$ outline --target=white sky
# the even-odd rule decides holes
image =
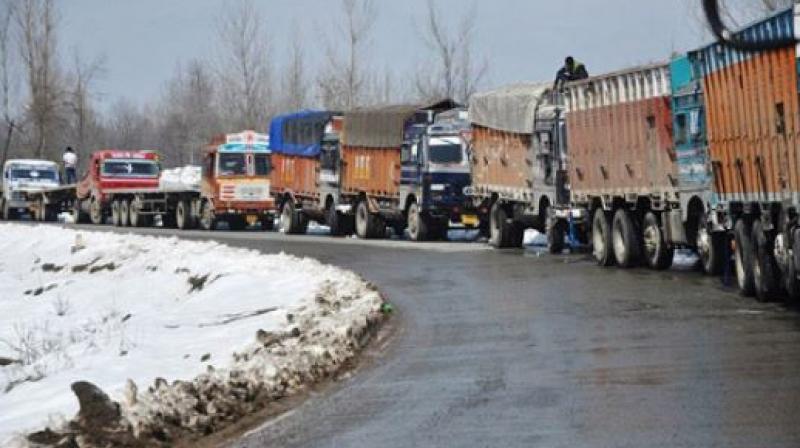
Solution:
[[[668,59],[672,50],[685,50],[700,43],[702,36],[694,15],[686,11],[686,0],[475,0],[478,11],[476,47],[491,63],[485,88],[521,80],[550,80],[566,54],[572,54],[595,73],[618,69],[629,65]],[[222,0],[69,0],[62,3],[61,49],[66,57],[77,47],[86,56],[105,54],[107,71],[99,86],[106,105],[121,95],[141,103],[157,95],[178,64],[192,58],[210,57],[215,44],[215,21],[226,2]],[[370,51],[371,66],[379,70],[389,69],[398,77],[425,66],[427,50],[419,37],[416,24],[425,12],[425,0],[377,0],[379,14]],[[323,64],[321,43],[339,13],[336,0],[255,0],[273,39],[277,65],[287,56],[293,22],[302,28],[310,68]],[[471,0],[435,0],[444,16],[455,24]]]

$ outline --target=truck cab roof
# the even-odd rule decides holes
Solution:
[[[137,159],[158,161],[159,157],[158,152],[151,150],[128,150],[104,149],[93,153],[92,158],[96,160],[119,159]]]

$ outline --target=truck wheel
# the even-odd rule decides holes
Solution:
[[[774,255],[774,241],[769,233],[765,231],[761,220],[757,220],[753,225],[752,234],[753,262],[753,275],[756,298],[762,302],[773,300],[778,292],[778,286],[780,283],[780,276],[778,267]]]
[[[111,220],[113,226],[120,227],[122,224],[120,208],[120,201],[114,199],[111,204]]]
[[[641,253],[641,245],[638,234],[631,218],[631,214],[624,209],[620,209],[615,213],[612,226],[613,240],[613,247],[615,258],[619,267],[626,269],[634,267],[639,261]]]
[[[178,229],[183,230],[187,230],[195,227],[194,218],[192,215],[190,202],[185,200],[180,200],[177,204],[174,212],[176,225]]]
[[[674,248],[668,245],[663,234],[659,219],[654,212],[647,212],[644,218],[642,236],[644,257],[648,267],[655,270],[667,270],[672,264],[674,256]]]
[[[217,226],[217,220],[212,205],[210,201],[203,202],[201,210],[200,225],[203,230],[210,231],[216,230]]]
[[[357,206],[355,224],[357,236],[362,239],[367,239],[371,237],[371,215],[368,208],[367,201],[360,201]]]
[[[127,200],[119,200],[120,226],[123,227],[128,227],[130,224],[130,202]],[[92,220],[94,223],[94,218]]]
[[[561,219],[548,218],[547,238],[548,250],[550,254],[558,255],[563,253],[565,245],[564,244],[566,236],[567,222]]]
[[[735,252],[734,257],[737,282],[740,292],[744,296],[752,296],[755,292],[755,286],[753,268],[753,254],[751,238],[751,228],[745,220],[740,218],[736,223],[734,229]]]
[[[418,204],[415,202],[410,205],[407,216],[407,227],[409,238],[413,241],[425,241],[428,237],[429,227],[428,229],[429,224],[425,218],[421,213]]]
[[[490,214],[490,232],[489,243],[494,247],[499,249],[504,248],[512,247],[512,231],[513,224],[508,222],[508,216],[504,207],[497,201],[492,207]]]
[[[102,208],[102,204],[97,200],[93,198],[90,204],[90,219],[92,224],[96,225],[100,225],[104,224],[104,217]],[[126,220],[127,214],[123,215],[123,220]]]
[[[333,236],[345,236],[346,232],[345,217],[341,213],[337,211],[335,205],[331,204],[326,212],[326,223],[330,229],[330,234]]]
[[[701,266],[705,274],[711,276],[717,276],[722,274],[726,261],[724,258],[724,244],[726,244],[726,235],[721,232],[712,232],[709,227],[709,223],[705,214],[701,214],[698,219],[698,225],[695,244],[697,253],[699,257]]]
[[[592,237],[593,253],[596,260],[599,265],[605,267],[613,266],[615,262],[613,250],[611,226],[612,227],[608,214],[602,208],[598,208],[595,212],[593,220],[592,231]]]
[[[300,217],[296,210],[293,200],[286,200],[281,209],[281,215],[280,219],[281,229],[285,234],[299,234],[302,226],[300,221]]]
[[[151,215],[145,215],[141,213],[141,206],[137,200],[132,200],[129,205],[129,219],[131,227],[151,227]]]

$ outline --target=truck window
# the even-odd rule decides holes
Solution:
[[[457,164],[463,162],[463,148],[461,144],[453,143],[448,143],[446,144],[435,144],[429,145],[429,159],[431,163],[442,164]]]
[[[218,175],[223,176],[246,175],[247,173],[246,158],[244,153],[219,153],[219,165]]]
[[[254,172],[256,176],[266,176],[270,174],[271,170],[271,160],[269,154],[255,154],[253,160],[255,165]]]
[[[154,177],[158,176],[159,172],[159,167],[156,162],[147,160],[106,160],[102,165],[101,172],[103,176],[131,176]]]
[[[58,176],[55,170],[47,169],[38,169],[30,167],[13,167],[10,172],[10,178],[13,180],[19,179],[40,180],[45,180],[54,181],[58,179]]]

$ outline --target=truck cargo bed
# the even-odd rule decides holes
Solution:
[[[317,179],[320,168],[319,157],[307,157],[277,153],[273,153],[271,157],[273,169],[271,177],[272,194],[280,194],[289,193],[306,198],[317,198],[319,194]]]
[[[353,194],[363,192],[369,195],[392,198],[399,197],[399,190],[401,174],[401,165],[400,160],[401,152],[400,148],[375,148],[343,145],[341,153],[343,163],[342,192]]]

